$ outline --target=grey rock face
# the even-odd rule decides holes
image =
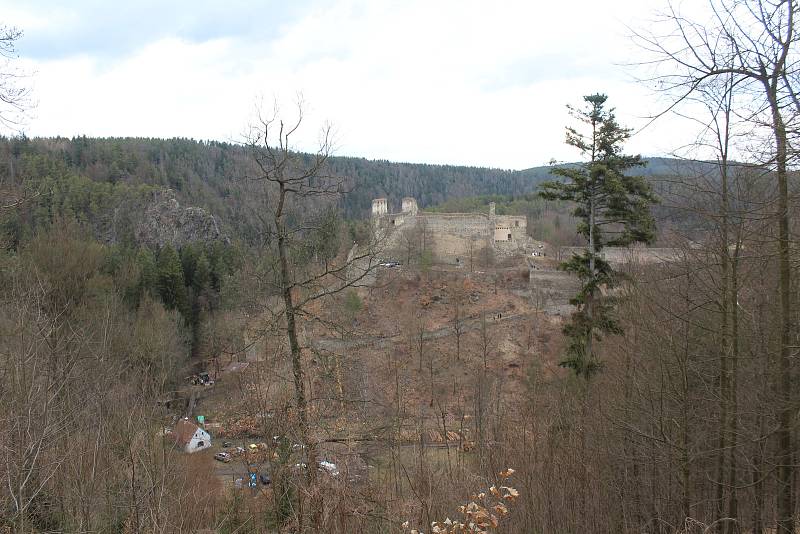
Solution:
[[[134,236],[137,242],[151,246],[162,247],[169,244],[176,248],[190,242],[210,242],[218,240],[228,241],[220,231],[215,217],[202,208],[194,207],[181,207],[171,189],[165,189],[155,193],[151,201],[144,206],[144,210],[136,222],[134,228]]]

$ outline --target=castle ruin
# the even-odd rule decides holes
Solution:
[[[400,249],[403,245],[403,240],[415,232],[419,234],[425,248],[431,249],[439,261],[458,262],[484,248],[491,248],[496,254],[505,255],[524,251],[530,240],[527,234],[527,217],[521,216],[495,215],[495,203],[490,203],[488,213],[420,213],[415,198],[407,197],[402,199],[400,213],[389,213],[387,198],[374,199],[372,203],[372,219],[377,231],[386,240],[386,249]]]

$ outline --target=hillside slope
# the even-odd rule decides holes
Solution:
[[[85,198],[72,199],[74,204],[90,206],[94,200],[88,191],[102,184],[105,189],[120,187],[154,189],[171,188],[182,205],[203,208],[220,219],[226,233],[246,240],[254,238],[256,223],[252,199],[240,190],[241,180],[256,173],[245,147],[235,144],[178,139],[118,138],[24,138],[0,139],[0,183],[24,184],[34,189],[46,184],[49,189],[66,180],[83,182],[88,178],[90,185],[78,187],[77,195],[84,194]],[[345,178],[352,192],[339,200],[339,207],[347,218],[363,218],[368,216],[372,198],[388,197],[391,209],[398,209],[401,197],[414,196],[422,208],[440,204],[448,200],[485,195],[519,196],[535,191],[539,183],[551,177],[549,167],[536,167],[524,170],[509,170],[463,166],[402,163],[351,157],[332,157],[329,161],[329,172]],[[646,175],[680,173],[688,170],[687,163],[655,157],[641,172]]]

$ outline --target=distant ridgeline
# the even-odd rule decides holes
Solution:
[[[92,223],[105,240],[117,240],[134,231],[123,223],[127,215],[121,206],[138,206],[159,191],[172,190],[175,202],[186,207],[203,208],[207,214],[215,217],[221,233],[248,241],[257,240],[255,199],[241,191],[241,178],[255,174],[252,161],[242,146],[228,143],[195,141],[186,139],[111,138],[23,138],[0,138],[0,183],[25,184],[29,189],[56,192],[52,198],[39,202],[27,221],[16,221],[19,225],[32,224],[44,217],[53,217],[59,210],[69,212]],[[536,215],[530,211],[514,212],[521,208],[533,209],[533,193],[541,181],[551,178],[550,167],[539,167],[521,171],[459,166],[400,163],[351,157],[334,157],[329,160],[329,173],[344,177],[351,192],[339,201],[339,207],[347,218],[369,218],[372,199],[414,197],[422,208],[439,204],[442,211],[473,212],[480,206],[449,209],[447,203],[483,195],[502,195],[504,200],[495,200],[498,214]],[[681,172],[681,162],[654,159],[642,174]],[[489,196],[465,202],[480,202],[485,210]]]

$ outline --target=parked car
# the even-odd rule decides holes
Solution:
[[[270,476],[264,473],[263,473],[259,475],[259,479],[263,485],[269,485],[271,484],[271,480]]]
[[[225,452],[219,452],[214,455],[214,459],[226,463],[231,461],[231,457],[229,453]]]

